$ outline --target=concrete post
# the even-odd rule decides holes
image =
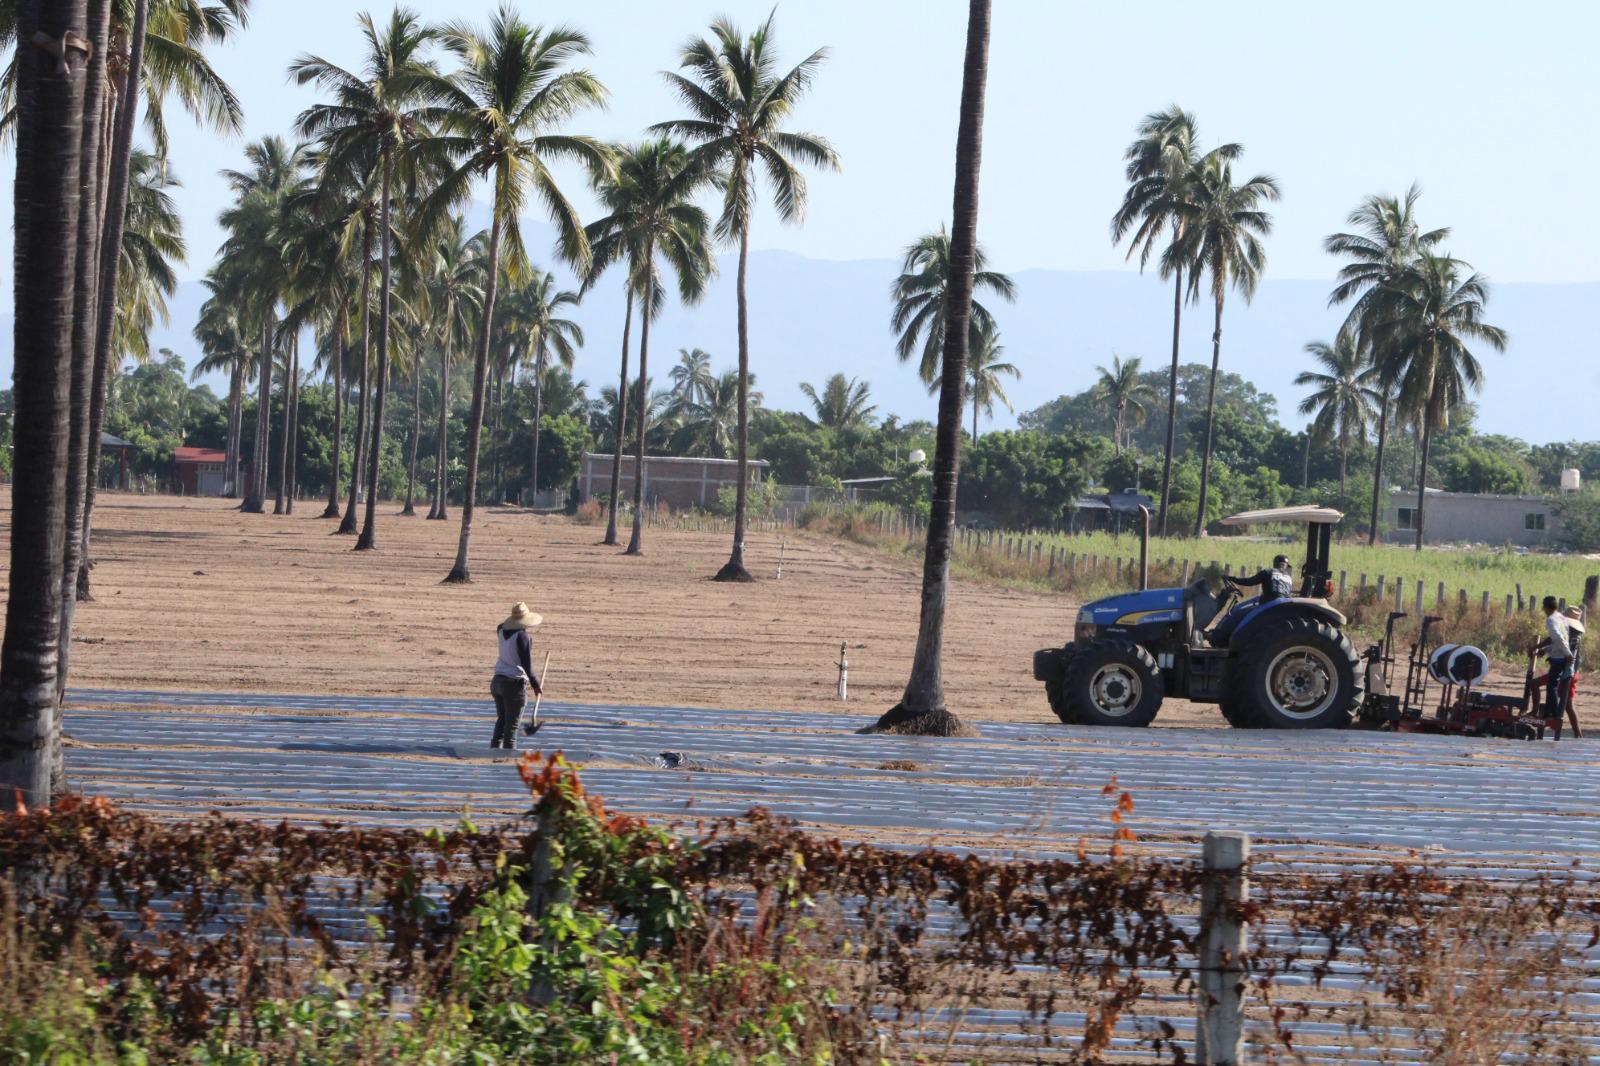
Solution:
[[[1198,1023],[1196,1033],[1196,1061],[1204,1066],[1236,1066],[1243,1061],[1243,1004],[1244,974],[1240,961],[1247,948],[1246,929],[1228,914],[1232,905],[1248,900],[1249,888],[1244,868],[1249,856],[1249,835],[1236,831],[1208,831],[1203,842],[1203,870],[1208,874],[1202,891]]]

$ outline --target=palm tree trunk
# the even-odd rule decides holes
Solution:
[[[947,711],[942,679],[942,649],[959,471],[961,390],[966,377],[977,239],[978,193],[989,38],[990,0],[970,0],[953,197],[950,274],[945,295],[944,320],[946,324],[935,453],[932,499],[925,548],[918,638],[910,674],[901,702],[880,718],[875,729],[896,728],[923,734],[951,735],[966,731],[959,719]]]
[[[979,438],[979,402],[976,387],[973,390],[973,423],[972,440],[975,445]]]
[[[1312,439],[1312,429],[1308,426],[1305,432],[1305,442],[1303,450],[1302,491],[1307,490],[1309,486],[1309,458]]]
[[[90,466],[91,391],[94,367],[99,267],[99,226],[103,189],[100,184],[101,113],[108,95],[105,89],[105,54],[110,14],[108,0],[90,0],[87,26],[91,48],[85,80],[86,88],[77,177],[79,232],[76,250],[68,422],[69,426],[65,521],[60,576],[63,583],[57,675],[57,700],[64,695],[68,675],[75,604],[86,534],[85,509],[90,490],[89,480],[98,474],[98,448],[94,449],[95,463]],[[52,792],[63,791],[66,785],[57,725],[52,751]]]
[[[358,381],[359,394],[356,430],[353,443],[353,462],[346,510],[336,534],[354,534],[357,529],[357,506],[365,476],[366,430],[369,397],[370,341],[370,287],[372,272],[371,253],[372,233],[369,225],[364,228],[362,261],[361,316],[361,370]]]
[[[741,226],[739,259],[737,277],[737,321],[739,364],[737,395],[737,478],[733,544],[730,559],[712,580],[748,582],[755,580],[744,565],[743,556],[747,514],[749,348],[748,325],[747,277],[749,238],[749,222],[747,217]],[[647,318],[651,310],[647,302],[643,313]]]
[[[288,489],[290,462],[289,448],[291,432],[292,378],[292,349],[293,339],[289,338],[285,347],[285,372],[281,387],[282,399],[282,429],[279,451],[279,474],[275,495],[274,515],[281,515],[285,513],[285,496]]]
[[[1199,499],[1194,536],[1199,537],[1205,527],[1208,504],[1210,463],[1213,440],[1213,430],[1216,386],[1219,370],[1223,297],[1219,292],[1215,300],[1215,316],[1213,336],[1213,358],[1209,382]]]
[[[415,516],[414,502],[419,442],[422,424],[420,410],[421,399],[420,378],[420,346],[416,357],[414,357],[411,376],[413,385],[413,418],[408,463],[408,474],[406,496],[401,516]]]
[[[531,505],[539,490],[538,479],[538,465],[540,449],[540,438],[542,418],[542,396],[547,346],[545,333],[542,329],[535,358],[534,405],[529,485]]]
[[[1420,456],[1420,474],[1417,486],[1417,505],[1415,519],[1415,550],[1420,551],[1424,543],[1426,484],[1426,474],[1431,442],[1433,417],[1430,412],[1424,415],[1424,423],[1421,435]]]
[[[630,334],[634,294],[631,279],[626,282],[625,320],[615,422],[615,437],[610,485],[608,525],[603,543],[609,545],[617,544],[617,512],[619,504],[621,455],[624,445],[626,421]]]
[[[63,565],[74,326],[74,291],[80,216],[79,166],[86,86],[81,54],[66,53],[76,70],[58,74],[55,59],[27,43],[16,50],[17,128],[14,232],[16,262],[27,265],[14,278],[14,474],[11,515],[9,592],[0,662],[0,810],[13,810],[17,801],[42,807],[50,802],[59,713],[57,691],[63,603]],[[16,29],[20,42],[33,42],[36,34],[54,42],[86,26],[87,0],[18,4]]]
[[[466,443],[467,452],[466,477],[458,551],[453,568],[443,580],[447,583],[470,583],[469,557],[471,529],[474,510],[487,379],[490,337],[496,292],[502,221],[498,203],[493,212],[486,266],[487,270],[474,364],[473,393],[469,413]]]
[[[1340,449],[1340,468],[1339,487],[1340,511],[1346,510],[1347,465],[1349,444],[1348,437],[1348,432],[1341,432]]]
[[[137,117],[149,0],[135,0],[128,46],[128,67],[119,101],[108,165],[104,168],[106,185],[102,203],[103,217],[87,224],[100,226],[95,360],[90,395],[90,416],[87,439],[88,469],[97,473],[100,459],[100,434],[103,428],[107,385],[112,366],[113,331],[129,181],[134,123]],[[90,581],[92,525],[97,479],[92,477],[86,482],[82,518],[81,548],[77,579],[77,600],[90,599]]]
[[[1375,545],[1378,533],[1379,520],[1381,515],[1381,498],[1383,479],[1383,465],[1386,441],[1390,396],[1386,389],[1381,400],[1378,436],[1375,460],[1372,500],[1368,539],[1368,546]]]
[[[342,451],[342,422],[345,403],[345,393],[343,377],[347,315],[344,303],[341,299],[335,325],[336,337],[333,355],[334,414],[332,432],[332,461],[329,484],[328,502],[320,518],[339,518],[339,490],[341,475]]]
[[[375,549],[376,505],[380,480],[384,406],[389,374],[389,333],[391,306],[391,206],[392,160],[390,151],[386,148],[383,153],[382,198],[380,209],[380,278],[378,328],[378,350],[370,452],[368,458],[369,484],[363,529],[355,547],[358,551]]]
[[[224,498],[234,498],[239,495],[240,446],[244,381],[244,361],[235,357],[230,374],[227,426],[225,433]]]
[[[631,536],[625,555],[642,555],[642,537],[644,498],[643,494],[645,442],[648,430],[648,374],[647,367],[654,280],[650,273],[654,252],[654,239],[647,239],[644,261],[646,265],[646,287],[642,304],[638,393],[636,406],[635,433],[636,444],[633,494],[634,510]]]
[[[298,358],[299,340],[298,331],[290,340],[290,359],[286,421],[287,448],[283,476],[285,501],[284,514],[292,515],[298,483],[297,471],[298,463],[299,407],[299,365]]]
[[[452,334],[449,317],[447,313],[440,359],[440,388],[435,463],[434,492],[434,502],[428,518],[436,520],[447,519],[448,491],[448,462],[447,457],[450,367],[452,356]]]
[[[1171,474],[1175,447],[1175,431],[1180,349],[1180,336],[1183,282],[1183,272],[1180,266],[1175,272],[1172,351],[1169,390],[1168,414],[1158,524],[1160,536],[1168,535],[1167,519],[1170,503]]]
[[[251,486],[240,509],[247,513],[262,513],[270,443],[270,393],[273,363],[271,338],[273,317],[269,311],[262,328],[260,363],[258,378],[258,404],[251,470]]]

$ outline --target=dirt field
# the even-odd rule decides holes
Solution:
[[[486,696],[494,649],[492,630],[514,600],[525,599],[547,619],[536,640],[536,658],[553,651],[549,695],[566,702],[838,711],[835,662],[841,640],[849,645],[851,713],[873,713],[897,703],[914,646],[920,573],[912,564],[840,542],[789,533],[782,580],[773,580],[779,535],[755,534],[747,545],[747,560],[760,582],[744,587],[707,581],[726,557],[729,540],[720,534],[648,530],[644,559],[599,544],[602,529],[496,507],[478,512],[470,586],[440,585],[454,558],[459,523],[399,517],[395,505],[381,505],[377,552],[355,553],[314,501],[303,503],[293,517],[241,516],[227,501],[107,494],[97,508],[95,602],[80,606],[72,674],[73,686],[368,695]],[[1031,653],[1068,636],[1076,605],[1063,597],[963,582],[953,589],[944,660],[950,708],[977,721],[1054,722],[1039,684],[1031,678]],[[1157,725],[1220,725],[1215,709],[1168,700]],[[0,497],[9,522],[9,492]]]

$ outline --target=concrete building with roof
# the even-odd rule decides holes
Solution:
[[[180,495],[221,496],[227,491],[224,475],[226,454],[223,450],[184,446],[176,447],[172,491]]]
[[[1560,544],[1560,520],[1554,505],[1557,497],[1538,495],[1490,495],[1426,489],[1423,518],[1425,543],[1478,543],[1492,545],[1508,544],[1531,548],[1548,547]],[[1387,497],[1380,522],[1385,543],[1413,544],[1416,540],[1418,495],[1415,490],[1391,489]]]
[[[661,502],[679,511],[695,507],[709,508],[715,503],[720,489],[726,486],[736,486],[738,481],[738,464],[736,459],[725,459],[647,455],[644,460],[643,481],[643,498],[647,506]],[[613,454],[586,452],[582,455],[578,482],[580,502],[609,494]],[[626,500],[632,499],[635,461],[631,455],[623,455],[620,467],[619,494]],[[764,460],[751,459],[749,463],[749,482],[753,484],[763,480],[769,464]]]

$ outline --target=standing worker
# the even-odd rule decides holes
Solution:
[[[1565,707],[1573,676],[1573,647],[1576,642],[1567,618],[1560,612],[1556,596],[1545,596],[1541,604],[1547,618],[1547,636],[1530,648],[1530,654],[1546,653],[1549,663],[1546,690],[1546,715],[1554,717],[1561,714]]]
[[[526,686],[531,685],[536,693],[541,693],[540,683],[531,665],[532,654],[530,630],[542,624],[542,616],[531,611],[524,602],[518,602],[497,629],[498,653],[490,689],[496,706],[496,721],[491,748],[515,749],[515,732],[527,701]]]

